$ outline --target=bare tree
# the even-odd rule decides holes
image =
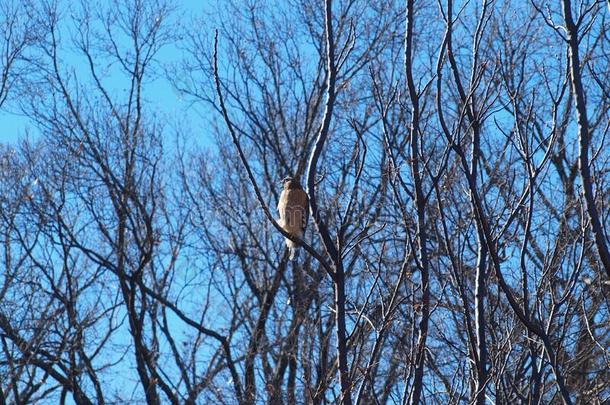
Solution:
[[[249,404],[604,403],[610,399],[610,355],[608,235],[610,95],[608,53],[609,13],[604,1],[518,3],[502,0],[471,2],[408,0],[404,2],[349,0],[266,2],[231,0],[189,21],[186,5],[161,2],[1,4],[0,8],[1,70],[0,107],[26,117],[29,136],[0,148],[0,228],[3,270],[0,274],[0,404],[51,403]],[[291,237],[279,226],[275,210],[285,175],[301,177],[309,195],[311,224],[301,241]],[[177,96],[192,104],[191,110],[175,118],[164,108]],[[296,260],[290,260],[283,239],[288,236],[304,248]],[[197,112],[203,122],[186,122]]]

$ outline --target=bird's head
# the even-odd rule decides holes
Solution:
[[[282,182],[284,189],[292,189],[301,188],[301,186],[298,178],[290,177],[292,176],[286,176],[282,181]]]

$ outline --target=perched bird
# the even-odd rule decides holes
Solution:
[[[283,190],[280,196],[278,206],[278,210],[280,217],[278,223],[284,230],[292,236],[303,238],[308,216],[308,197],[306,193],[302,188],[297,178],[287,177],[282,180],[283,186]],[[298,244],[286,238],[285,240],[290,252],[290,260],[293,260],[296,254],[298,248]]]

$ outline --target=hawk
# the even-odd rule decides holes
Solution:
[[[277,208],[280,216],[278,223],[284,230],[292,236],[303,238],[304,233],[307,221],[308,211],[308,196],[302,188],[298,179],[289,176],[282,180],[283,185],[283,189],[280,196]],[[285,237],[286,244],[290,252],[290,260],[293,260],[298,248],[298,244]]]

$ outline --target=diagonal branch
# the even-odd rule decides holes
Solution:
[[[266,217],[279,232],[286,238],[301,245],[309,254],[313,256],[332,277],[334,277],[334,273],[331,267],[321,255],[312,247],[300,238],[291,235],[285,231],[283,229],[274,218],[265,202],[249,164],[247,159],[242,149],[233,124],[229,117],[221,90],[221,84],[218,71],[218,31],[216,29],[214,39],[214,51],[213,55],[214,73],[215,84],[221,110],[232,140],[237,150],[240,159],[246,171],[255,193],[257,199]],[[310,194],[310,202],[312,198]]]
[[[577,114],[579,145],[579,170],[583,188],[583,192],[595,242],[600,258],[602,265],[610,278],[610,253],[604,231],[595,202],[590,167],[589,150],[591,135],[587,113],[587,109],[584,91],[582,83],[579,50],[578,28],[574,22],[571,9],[571,0],[563,0],[563,8],[564,18],[568,36],[570,75],[574,96],[574,101]]]

